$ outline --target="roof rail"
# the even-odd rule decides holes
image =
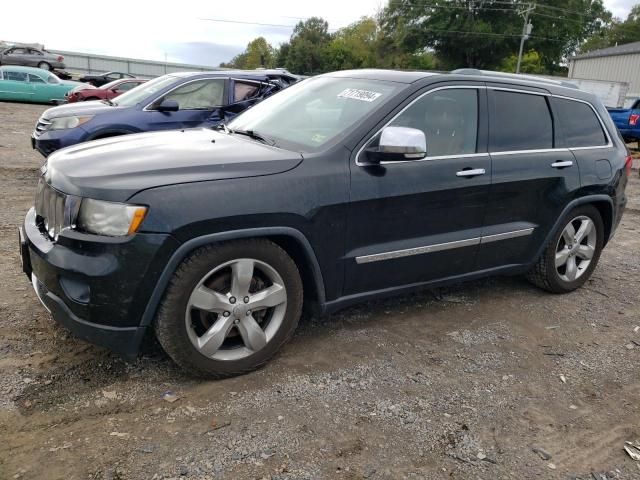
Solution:
[[[507,78],[517,80],[531,81],[535,82],[546,83],[573,89],[580,89],[577,85],[568,81],[560,80],[542,76],[523,74],[516,74],[468,68],[455,69],[450,73],[468,75],[475,75],[499,78]]]

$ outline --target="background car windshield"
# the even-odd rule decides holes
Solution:
[[[261,135],[271,138],[279,145],[291,144],[293,148],[308,152],[316,151],[345,135],[350,128],[370,113],[386,103],[404,85],[388,82],[348,78],[319,77],[296,84],[256,105],[239,116],[228,125],[229,129],[253,130]]]
[[[99,87],[98,88],[98,89],[107,90],[117,85],[120,81],[120,79],[118,79],[110,82]]]
[[[57,84],[61,83],[61,81],[56,75],[49,73],[47,77],[47,82],[51,84]]]
[[[117,97],[116,99],[112,100],[113,103],[120,106],[132,106],[137,104],[163,89],[179,80],[177,77],[166,75],[147,82]]]

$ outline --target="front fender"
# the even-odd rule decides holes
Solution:
[[[194,250],[205,245],[226,241],[248,238],[265,237],[277,235],[291,237],[300,244],[311,269],[320,305],[325,305],[325,292],[322,274],[316,255],[307,238],[300,231],[290,227],[264,227],[229,231],[210,234],[194,238],[181,244],[168,261],[158,280],[142,316],[140,327],[147,327],[153,322],[158,306],[171,279],[179,264]]]

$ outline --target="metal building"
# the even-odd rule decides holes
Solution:
[[[628,107],[632,102],[640,97],[640,42],[634,42],[598,50],[575,56],[570,59],[568,74],[569,78],[623,82],[627,82],[629,85],[624,104]]]
[[[185,71],[205,71],[218,70],[213,67],[177,63],[173,63],[102,55],[91,54],[58,50],[51,50],[51,52],[64,56],[64,61],[66,65],[66,70],[73,73],[90,74],[97,74],[104,73],[108,71],[117,71],[131,74],[141,78],[151,78],[169,73]]]

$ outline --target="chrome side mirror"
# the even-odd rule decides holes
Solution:
[[[422,130],[407,127],[389,126],[382,130],[378,144],[378,147],[373,147],[366,150],[366,154],[369,161],[373,164],[377,164],[383,161],[401,161],[421,159],[426,156],[426,137]]]

